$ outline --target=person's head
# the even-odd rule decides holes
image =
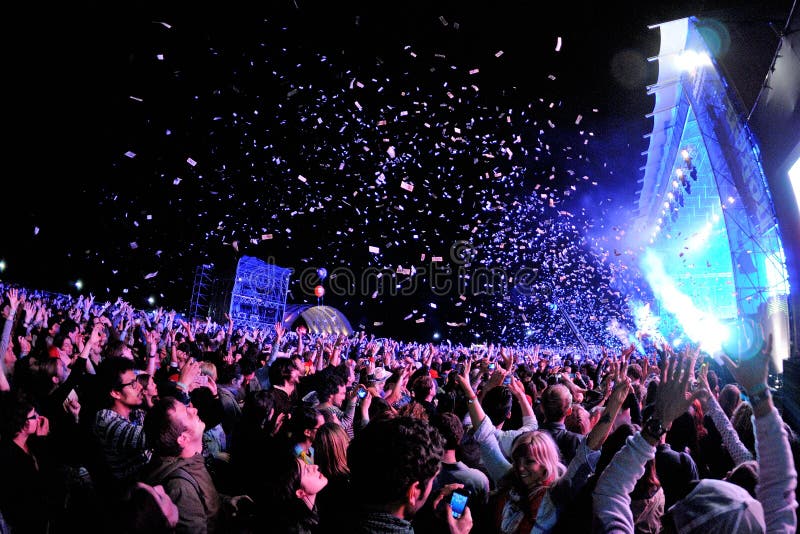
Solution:
[[[570,412],[572,404],[572,397],[567,387],[561,384],[552,384],[543,392],[541,402],[545,417],[548,422],[563,422],[565,418]]]
[[[337,374],[328,372],[328,373],[322,372],[318,378],[319,382],[316,390],[319,401],[322,403],[330,402],[333,406],[341,407],[346,396],[346,391],[345,380]]]
[[[443,446],[445,451],[456,450],[459,446],[464,435],[464,428],[462,423],[458,416],[451,412],[437,413],[431,420],[432,425],[439,431],[443,439]]]
[[[755,436],[752,421],[753,409],[749,402],[741,402],[732,415],[731,422],[734,429],[737,433],[742,443],[751,453],[755,454]]]
[[[15,390],[0,393],[0,437],[4,440],[11,440],[21,435],[25,437],[36,433],[39,423],[39,416],[35,408],[31,398],[27,395]]]
[[[575,404],[570,413],[565,419],[565,425],[567,429],[573,432],[584,435],[588,434],[592,427],[592,425],[589,412],[581,405]]]
[[[320,411],[315,407],[303,405],[292,411],[290,419],[283,424],[287,427],[288,434],[293,444],[305,445],[306,448],[312,444],[316,435],[317,430],[325,423],[324,417]]]
[[[147,443],[155,455],[163,457],[189,457],[202,451],[202,436],[206,426],[199,417],[195,408],[186,406],[173,397],[164,397],[156,402],[146,415],[144,423],[144,430]]]
[[[626,372],[627,376],[631,379],[632,382],[637,382],[643,379],[643,369],[639,364],[635,363],[629,364]]]
[[[97,371],[98,383],[107,406],[128,409],[140,406],[143,401],[143,391],[141,385],[137,380],[133,360],[123,357],[106,357],[99,365]]]
[[[718,402],[726,415],[730,419],[736,409],[742,401],[741,398],[741,390],[734,384],[726,384],[721,390],[718,398]]]
[[[350,470],[347,464],[347,449],[350,441],[347,434],[340,424],[333,422],[329,422],[323,424],[316,432],[313,444],[315,452],[315,462],[319,467],[321,472],[328,478],[349,475]]]
[[[241,420],[242,424],[253,425],[263,429],[267,427],[274,414],[274,403],[271,393],[267,390],[256,390],[248,393],[245,399],[242,409],[242,416]]]
[[[425,503],[430,494],[434,478],[439,471],[443,452],[441,436],[427,422],[407,417],[397,417],[370,422],[352,441],[347,453],[354,494],[359,495],[363,504],[388,511],[399,512],[404,519],[411,519]]]
[[[279,358],[270,365],[268,372],[268,376],[270,383],[274,386],[285,386],[291,384],[296,384],[299,382],[300,372],[290,358]]]
[[[197,387],[189,393],[192,405],[197,410],[197,414],[203,422],[207,430],[221,424],[224,414],[223,406],[208,387]]]
[[[60,350],[62,354],[67,356],[71,356],[73,351],[73,344],[71,338],[63,330],[53,337],[53,346]]]
[[[759,466],[757,460],[751,460],[740,463],[736,466],[725,475],[724,480],[725,480],[743,488],[754,498],[756,498],[755,488],[759,480]]]
[[[386,400],[381,397],[377,397],[373,396],[368,410],[369,420],[373,421],[392,418],[398,415],[396,410]]]
[[[126,532],[136,533],[145,532],[159,534],[173,533],[179,519],[179,509],[166,493],[162,485],[151,486],[139,481],[131,490],[129,497],[125,503],[127,515],[127,520],[122,523],[128,526]]]
[[[511,456],[514,475],[518,484],[527,491],[543,486],[549,486],[563,471],[563,466],[560,462],[558,447],[549,433],[541,431],[531,431],[522,433],[514,439],[511,448]]]
[[[106,357],[123,357],[130,360],[133,360],[133,354],[129,345],[118,339],[110,341],[106,344],[104,353]]]
[[[745,489],[726,481],[707,478],[699,481],[689,493],[670,508],[662,518],[662,533],[671,534],[727,534],[733,532],[740,534],[761,534],[767,531],[763,508],[760,502],[749,495]]]
[[[269,510],[268,517],[276,531],[284,531],[285,527],[289,525],[294,529],[302,525],[308,531],[319,522],[313,511],[316,495],[327,485],[328,481],[316,464],[308,464],[284,450],[278,453],[270,459],[270,473],[266,480],[266,486],[267,494],[264,503]]]
[[[212,361],[205,360],[200,363],[201,374],[210,377],[216,383],[218,378],[217,367]]]
[[[411,388],[413,393],[414,399],[418,401],[430,401],[435,397],[437,389],[434,379],[428,374],[424,374],[417,377],[414,381]]]
[[[513,400],[513,396],[510,389],[506,386],[497,386],[487,391],[482,401],[482,405],[485,412],[495,426],[499,425],[509,418],[511,415]]]

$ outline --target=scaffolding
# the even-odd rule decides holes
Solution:
[[[282,321],[286,305],[286,301],[292,269],[283,268],[249,256],[243,256],[238,262],[230,298],[229,314],[236,327],[244,327],[257,328],[261,330],[272,330],[275,324]]]
[[[214,264],[203,264],[196,267],[189,310],[190,317],[197,318],[206,318],[209,314],[209,309],[210,299],[212,295],[212,288],[214,281],[212,275],[214,268]]]

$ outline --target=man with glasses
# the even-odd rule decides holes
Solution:
[[[135,480],[140,470],[150,460],[150,453],[146,448],[142,423],[144,419],[143,400],[143,390],[136,378],[133,361],[124,357],[109,357],[102,361],[97,371],[98,392],[102,405],[95,415],[92,428],[92,434],[99,449],[99,457],[93,473],[100,494],[104,493],[110,497],[121,495]]]

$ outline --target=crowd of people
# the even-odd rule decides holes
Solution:
[[[633,346],[591,354],[561,354],[535,346],[473,346],[409,343],[357,334],[310,333],[303,325],[290,331],[281,323],[262,329],[239,328],[226,316],[227,323],[185,318],[170,310],[139,311],[123,300],[99,303],[92,297],[55,297],[4,286],[0,346],[0,533],[91,532],[370,533],[795,532],[797,524],[797,437],[774,406],[768,381],[770,341],[755,358],[736,362],[723,356],[723,366],[689,345],[677,353],[667,345],[643,352]]]

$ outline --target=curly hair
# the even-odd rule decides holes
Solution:
[[[435,428],[439,431],[443,438],[444,442],[443,446],[445,450],[454,450],[458,448],[464,435],[464,428],[462,422],[454,413],[448,412],[443,412],[434,416],[431,422]]]
[[[409,487],[416,482],[424,486],[438,473],[443,453],[441,436],[427,423],[421,420],[408,417],[397,417],[376,421],[371,421],[351,442],[347,455],[351,472],[354,494],[359,495],[364,505],[384,505],[404,502]]]
[[[335,373],[331,372],[322,372],[324,373],[319,373],[317,389],[317,397],[321,403],[328,402],[338,391],[340,387],[345,385],[346,381],[342,379],[342,377]]]

